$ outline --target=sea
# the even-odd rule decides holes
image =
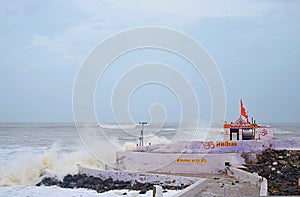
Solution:
[[[35,185],[44,177],[48,176],[62,178],[68,174],[74,174],[78,172],[77,164],[90,168],[99,169],[104,169],[106,158],[97,158],[88,146],[82,134],[74,123],[0,123],[0,196],[122,196],[126,192],[128,196],[152,196],[152,190],[143,195],[139,195],[137,191],[123,191],[117,190],[99,194],[95,191],[84,189],[64,189],[56,186],[50,187],[36,187]],[[134,149],[140,142],[139,140],[141,129],[140,125],[125,124],[120,127],[120,125],[110,124],[84,124],[84,128],[95,133],[100,129],[105,131],[107,138],[97,138],[97,140],[106,140],[113,144],[118,146],[120,150],[127,150]],[[173,123],[158,127],[154,125],[147,125],[144,129],[144,144],[154,144],[169,143],[174,141],[174,137],[178,131],[178,125]],[[223,138],[223,129],[220,127],[209,127],[207,126],[199,127],[196,132],[187,126],[184,131],[186,138],[180,140],[219,140]],[[274,135],[279,139],[293,139],[300,143],[300,124],[280,123],[268,123],[267,125],[273,127]],[[172,196],[177,191],[169,191],[163,196]],[[108,147],[103,147],[103,152]],[[113,154],[108,156],[114,158]]]

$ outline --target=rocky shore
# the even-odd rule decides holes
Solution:
[[[267,149],[262,152],[257,154],[255,160],[248,155],[244,155],[246,163],[247,171],[251,172],[255,172],[264,177],[268,180],[268,189],[269,195],[283,196],[290,195],[300,195],[300,190],[298,184],[298,180],[300,177],[300,150],[279,150]]]
[[[64,188],[83,188],[95,190],[99,193],[102,193],[111,190],[120,190],[124,189],[140,191],[139,193],[141,194],[145,194],[148,190],[152,190],[153,188],[154,183],[141,183],[134,180],[130,181],[125,181],[113,180],[112,178],[108,178],[104,180],[100,178],[91,176],[88,176],[84,174],[79,174],[71,175],[69,174],[62,179],[64,180],[58,180],[57,178],[53,177],[47,177],[43,178],[41,182],[35,185],[38,186],[51,186],[55,185]],[[167,189],[172,190],[180,190],[185,188],[189,186],[190,185],[172,186],[170,182],[170,185],[161,185],[165,191]],[[123,194],[126,195],[126,193]]]

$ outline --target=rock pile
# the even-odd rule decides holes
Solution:
[[[141,194],[145,194],[148,190],[152,190],[154,184],[152,183],[142,183],[132,180],[134,181],[124,181],[114,180],[111,178],[104,179],[104,180],[100,178],[91,176],[88,176],[84,174],[78,174],[72,175],[68,174],[68,175],[64,177],[62,181],[61,181],[54,177],[47,177],[43,178],[41,182],[35,185],[38,186],[51,186],[55,185],[64,188],[85,188],[95,190],[99,193],[105,192],[111,190],[119,190],[124,189],[140,191],[139,193]],[[183,189],[189,186],[190,185],[182,185],[178,187],[170,185],[162,185],[163,188],[172,190]]]
[[[245,158],[246,163],[247,171],[251,172],[255,172],[264,177],[268,180],[268,190],[270,195],[300,195],[300,190],[298,186],[298,180],[300,177],[300,150],[279,150],[267,149],[262,152],[257,154],[256,160],[250,162],[249,158]]]

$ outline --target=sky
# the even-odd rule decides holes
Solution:
[[[300,79],[299,75],[300,67],[300,2],[291,0],[283,1],[255,1],[224,1],[170,0],[162,1],[130,0],[126,1],[66,0],[40,1],[34,0],[25,1],[0,1],[0,91],[0,122],[73,122],[72,97],[75,80],[82,63],[92,49],[109,37],[121,31],[147,26],[163,27],[182,32],[201,44],[208,52],[217,66],[224,83],[226,98],[226,113],[225,120],[231,121],[239,117],[239,102],[242,98],[250,117],[254,117],[259,122],[300,123],[300,93],[299,89]],[[203,77],[198,73],[186,62],[174,54],[159,50],[141,49],[118,59],[109,68],[100,80],[95,93],[95,110],[103,122],[115,122],[111,105],[112,89],[121,75],[135,65],[151,61],[160,62],[173,66],[189,79],[191,85],[195,88],[201,113],[200,118],[204,120],[210,120],[212,107],[209,90]],[[133,121],[150,120],[149,109],[155,104],[162,106],[155,115],[164,114],[167,122],[176,122],[180,120],[181,105],[175,93],[160,84],[146,84],[135,90],[128,100],[128,107]]]

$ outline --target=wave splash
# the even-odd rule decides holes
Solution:
[[[83,150],[62,153],[56,148],[51,148],[51,149],[44,151],[41,153],[26,153],[16,159],[7,161],[4,165],[1,166],[0,173],[0,187],[8,186],[25,185],[25,186],[34,185],[41,180],[44,176],[55,176],[61,178],[69,173],[74,174],[78,172],[77,164],[80,164],[90,168],[103,169],[103,165],[89,154],[87,151]]]
[[[55,144],[49,149],[39,150],[35,150],[23,148],[19,149],[14,149],[17,151],[12,151],[15,156],[9,160],[5,161],[3,165],[1,160],[0,177],[0,187],[11,186],[16,186],[21,185],[26,186],[30,186],[34,185],[40,181],[43,177],[50,176],[55,176],[59,179],[62,179],[65,175],[70,174],[76,174],[78,171],[77,163],[81,165],[88,168],[99,169],[104,169],[105,165],[94,157],[86,150],[83,148],[79,150],[70,150],[70,146],[67,150],[61,145]],[[146,143],[156,144],[165,143],[169,143],[170,141],[162,137],[153,136],[144,141]],[[121,144],[121,150],[134,150],[136,147],[136,143],[132,142],[128,142],[122,143],[118,141],[117,143]],[[110,155],[109,157],[115,157]]]

